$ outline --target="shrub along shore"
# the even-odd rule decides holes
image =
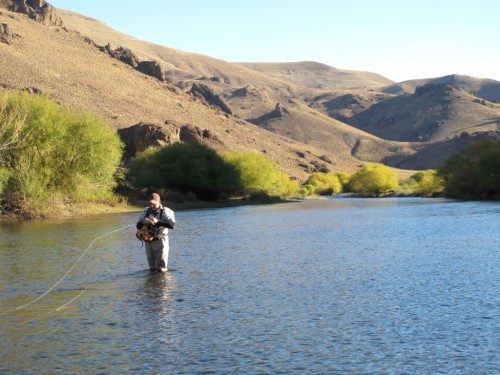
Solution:
[[[123,145],[118,135],[109,125],[95,115],[61,107],[47,97],[21,92],[4,92],[0,97],[0,218],[4,220],[16,218],[29,219],[81,216],[139,210],[141,197],[152,191],[157,191],[162,195],[165,203],[173,208],[225,207],[234,205],[270,203],[343,193],[366,197],[378,197],[399,195],[428,196],[445,196],[461,199],[500,199],[500,143],[486,140],[480,141],[460,154],[453,157],[440,169],[417,172],[409,178],[400,181],[392,169],[382,164],[366,163],[353,174],[342,172],[314,173],[302,184],[290,179],[274,162],[255,152],[230,151],[221,155],[204,145],[179,143],[169,146],[148,149],[123,166]]]

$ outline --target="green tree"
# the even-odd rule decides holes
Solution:
[[[279,167],[276,163],[255,152],[230,151],[224,154],[224,160],[235,168],[239,173],[242,185],[242,193],[252,195],[258,195],[262,194],[270,196],[287,197],[291,197],[298,194],[299,187],[297,183],[289,178]]]
[[[2,195],[3,191],[5,188],[10,178],[10,172],[7,168],[3,167],[0,166],[0,198]]]
[[[335,172],[334,174],[336,175],[342,187],[342,190],[344,190],[348,187],[351,176],[352,175],[346,172]]]
[[[445,193],[448,197],[464,199],[500,199],[500,142],[496,142],[491,140],[480,140],[460,153],[453,156],[439,170],[439,174],[445,179]]]
[[[194,192],[199,199],[211,201],[219,199],[223,195],[229,195],[239,190],[241,186],[238,172],[235,167],[226,163],[223,158],[214,151],[206,146],[199,144],[176,143],[172,145],[159,148],[151,148],[136,156],[131,164],[130,173],[134,185],[139,188],[173,189],[185,193]]]
[[[304,184],[304,188],[311,194],[326,195],[338,194],[342,192],[342,185],[337,174],[335,173],[312,173],[309,177]]]
[[[399,184],[397,176],[393,170],[383,164],[371,163],[367,163],[359,170],[351,176],[349,184],[349,190],[358,195],[363,196],[384,196],[393,193],[398,188]]]
[[[62,200],[75,202],[104,201],[113,197],[113,189],[116,184],[115,173],[120,162],[122,153],[122,144],[117,134],[101,119],[91,114],[63,108],[45,96],[38,96],[17,92],[7,92],[0,96],[0,146],[0,165],[5,171],[1,174],[9,178],[3,182],[2,200],[13,209],[25,212],[36,212],[38,207],[54,205]]]
[[[416,182],[414,189],[415,194],[422,196],[432,196],[441,193],[444,189],[444,179],[439,175],[437,170],[428,170],[424,171],[420,171],[409,177]]]

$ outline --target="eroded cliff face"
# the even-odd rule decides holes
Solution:
[[[44,0],[0,0],[0,7],[10,11],[27,15],[31,19],[44,25],[49,25],[62,26],[64,21],[58,16],[56,9]]]

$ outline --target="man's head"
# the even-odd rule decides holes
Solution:
[[[157,208],[160,206],[161,200],[159,194],[155,193],[154,193],[149,196],[149,201],[150,207]]]

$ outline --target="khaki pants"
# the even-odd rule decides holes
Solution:
[[[145,249],[149,266],[151,270],[166,271],[168,270],[167,265],[168,267],[169,241],[166,235],[165,237],[151,242],[145,242]]]

